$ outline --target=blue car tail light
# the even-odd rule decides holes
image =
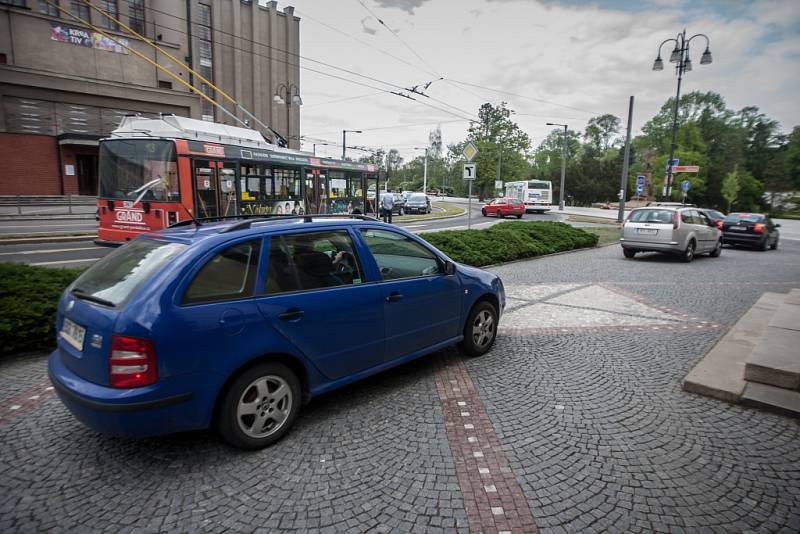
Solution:
[[[118,335],[114,335],[111,342],[110,357],[110,385],[115,388],[132,388],[145,386],[155,383],[158,377],[155,349],[150,341],[142,339]]]

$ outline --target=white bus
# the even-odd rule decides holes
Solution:
[[[535,212],[542,213],[550,209],[552,198],[552,183],[549,181],[529,180],[525,181],[507,182],[505,185],[506,197],[511,198],[515,198],[523,201],[526,207],[526,212]]]

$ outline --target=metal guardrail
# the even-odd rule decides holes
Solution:
[[[96,205],[96,197],[81,195],[0,195],[0,215],[14,216],[42,214],[40,215],[75,214],[72,208],[77,208],[77,214],[91,213]],[[61,206],[64,210],[58,210]]]

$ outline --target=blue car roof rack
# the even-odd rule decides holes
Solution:
[[[216,222],[239,219],[240,222],[224,229],[223,232],[228,232],[250,228],[253,222],[260,222],[270,220],[288,220],[301,219],[305,222],[311,222],[315,219],[326,218],[344,218],[373,221],[379,220],[370,216],[359,214],[306,214],[300,215],[256,214],[242,214],[238,215],[233,215],[188,219],[171,224],[168,228],[172,228],[188,226],[194,224],[202,227],[201,223]]]

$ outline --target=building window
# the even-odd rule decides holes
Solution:
[[[119,19],[117,0],[100,0],[98,3],[98,7],[103,11],[115,19]],[[101,16],[101,19],[98,23],[99,26],[110,30],[118,31],[119,29],[118,23],[114,20],[105,16]]]
[[[57,5],[59,4],[58,0],[51,0],[53,5],[43,0],[38,0],[38,12],[44,14],[55,17],[59,17],[59,11]]]
[[[25,0],[0,0],[0,4],[2,4],[20,7],[26,7],[26,3]]]
[[[145,30],[145,13],[144,0],[128,0],[128,8],[129,26],[138,33],[144,34]]]
[[[71,10],[73,14],[84,21],[89,22],[91,21],[90,10],[89,6],[80,0],[71,0]]]
[[[198,7],[197,23],[198,29],[196,33],[198,44],[199,66],[198,70],[200,75],[213,83],[213,52],[211,6],[204,4],[199,4]],[[215,113],[214,106],[203,98],[201,112],[203,120],[214,121],[215,117]],[[215,99],[214,91],[207,83],[200,83],[200,90],[207,96],[213,100]]]

